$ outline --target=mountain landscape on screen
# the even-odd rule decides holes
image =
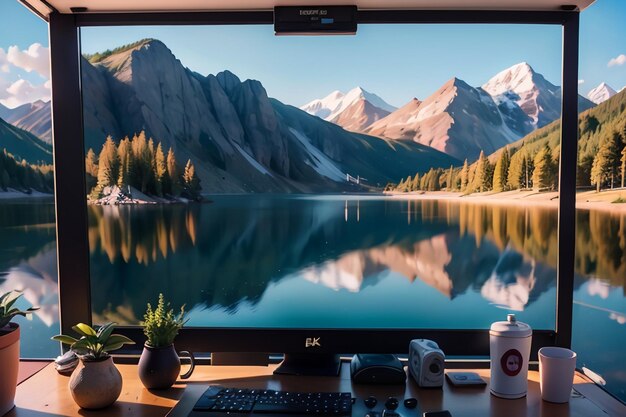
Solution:
[[[172,147],[180,164],[191,159],[204,189],[213,192],[292,192],[339,191],[353,188],[346,180],[348,174],[368,184],[379,187],[416,169],[427,169],[432,166],[445,167],[460,164],[457,159],[431,148],[409,141],[397,142],[352,132],[269,97],[261,82],[254,80],[241,81],[236,75],[226,70],[216,75],[205,76],[187,69],[161,41],[144,40],[102,55],[87,57],[82,64],[85,136],[85,145],[98,153],[109,134],[116,141],[142,131],[162,144],[165,150]]]
[[[610,86],[603,82],[588,93],[588,99],[596,104],[599,104],[607,100],[618,93]]]

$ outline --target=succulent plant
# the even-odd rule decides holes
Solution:
[[[13,318],[17,316],[21,316],[26,317],[30,314],[38,309],[38,307],[32,307],[24,311],[20,310],[17,308],[13,307],[14,304],[22,295],[20,291],[10,291],[0,296],[0,330],[1,330],[10,323]]]
[[[178,315],[175,315],[168,302],[166,305],[162,292],[159,296],[157,307],[154,310],[149,302],[144,317],[144,321],[140,324],[144,327],[143,332],[147,338],[147,344],[151,347],[164,347],[172,344],[179,331],[187,321],[185,317],[184,305],[182,306]]]
[[[69,345],[71,350],[84,360],[100,360],[108,357],[110,352],[118,349],[127,344],[135,344],[132,340],[122,335],[112,333],[117,323],[110,322],[100,327],[96,330],[87,324],[79,323],[71,328],[80,335],[79,339],[66,335],[57,335],[52,337],[53,340]]]

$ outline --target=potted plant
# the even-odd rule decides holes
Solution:
[[[17,291],[10,291],[0,296],[0,406],[0,416],[5,414],[13,408],[18,376],[20,349],[19,341],[20,339],[20,329],[18,323],[12,323],[13,318],[17,316],[25,317],[38,309],[36,308],[30,308],[25,311],[22,311],[14,307],[15,302],[23,295]]]
[[[114,364],[109,352],[116,350],[127,344],[135,344],[132,340],[122,335],[112,333],[116,323],[108,323],[100,327],[97,331],[87,324],[79,323],[71,328],[81,337],[77,339],[66,335],[58,335],[51,338],[67,345],[76,353],[80,360],[79,364],[72,374],[68,384],[74,400],[83,409],[97,409],[106,407],[114,403],[120,395],[122,387],[122,376]]]
[[[139,376],[145,387],[149,389],[165,389],[171,387],[178,377],[181,368],[180,360],[173,343],[179,331],[186,323],[184,305],[181,309],[179,314],[175,315],[168,302],[166,305],[163,294],[159,294],[158,305],[154,310],[149,302],[142,324],[144,333],[147,339],[139,363]],[[180,352],[189,356],[191,361],[191,369],[180,377],[184,379],[188,378],[194,370],[195,362],[192,354],[186,351]]]

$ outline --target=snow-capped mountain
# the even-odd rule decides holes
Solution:
[[[334,91],[322,99],[316,99],[306,104],[300,108],[308,113],[334,123],[352,131],[362,132],[373,123],[397,109],[378,96],[365,90],[360,87],[356,87],[344,94],[340,91]]]
[[[491,95],[501,108],[505,106],[513,107],[512,103],[516,104],[532,119],[533,128],[542,127],[560,117],[561,108],[560,87],[556,86],[545,79],[542,74],[537,73],[527,62],[522,62],[502,71],[489,80],[482,88]],[[586,110],[594,106],[592,102],[580,96],[579,101],[579,112]]]
[[[497,74],[481,87],[475,88],[455,77],[422,102],[414,99],[404,106],[367,128],[366,133],[390,139],[409,139],[435,148],[462,160],[467,158],[471,161],[477,158],[481,150],[487,153],[504,146],[549,123],[560,117],[561,107],[561,95],[560,88],[547,81],[542,75],[534,71],[530,65],[524,62],[515,65]],[[595,106],[592,102],[579,95],[579,112]]]
[[[593,103],[599,104],[605,101],[613,96],[618,93],[614,89],[604,82],[603,82],[595,88],[590,91],[587,96]]]
[[[527,116],[521,111],[514,113],[519,120],[511,124],[501,112],[492,97],[480,88],[474,88],[458,78],[453,78],[447,82],[438,90],[422,102],[414,98],[401,108],[370,126],[366,133],[391,139],[408,139],[434,148],[462,160],[467,158],[473,162],[479,155],[481,150],[490,153],[514,141],[531,130]]]

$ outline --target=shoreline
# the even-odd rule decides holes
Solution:
[[[333,195],[339,197],[386,198],[398,200],[445,200],[458,203],[503,205],[507,206],[516,205],[554,209],[558,208],[559,192],[539,192],[530,190],[526,191],[514,190],[516,191],[474,193],[466,195],[460,192],[436,191],[422,191],[405,193],[391,192],[352,194],[327,194],[323,193],[311,194],[298,194],[298,196],[318,196]],[[606,190],[598,193],[594,190],[578,191],[576,195],[576,208],[583,210],[598,210],[616,213],[626,212],[626,188],[622,189]],[[209,196],[214,198],[221,195],[211,194],[204,195],[202,201],[194,201],[181,198],[171,199],[148,196],[138,192],[142,198],[124,199],[116,201],[116,196],[108,196],[99,200],[87,200],[87,205],[124,205],[128,206],[145,205],[155,205],[188,204],[194,202],[203,203],[210,202]],[[11,202],[53,199],[54,195],[34,191],[30,194],[14,190],[0,192],[0,202],[5,201]],[[224,196],[232,196],[237,195],[248,196],[253,194],[241,193],[243,194],[224,194]],[[614,203],[617,199],[622,199],[625,203]]]
[[[496,193],[492,192],[476,193],[466,195],[460,192],[434,191],[425,191],[405,193],[387,192],[383,194],[393,199],[416,200],[446,200],[465,203],[477,204],[520,205],[550,208],[558,208],[559,202],[559,192],[549,192],[525,191],[516,190]],[[576,193],[576,208],[583,210],[598,210],[622,213],[626,211],[626,189],[602,190],[599,194],[595,190],[580,191]],[[612,203],[619,198],[624,199],[625,203]]]
[[[0,201],[6,200],[7,201],[23,200],[40,199],[54,198],[54,194],[43,193],[38,191],[34,191],[34,190],[29,193],[18,191],[13,189],[9,189],[8,191],[0,191]]]

